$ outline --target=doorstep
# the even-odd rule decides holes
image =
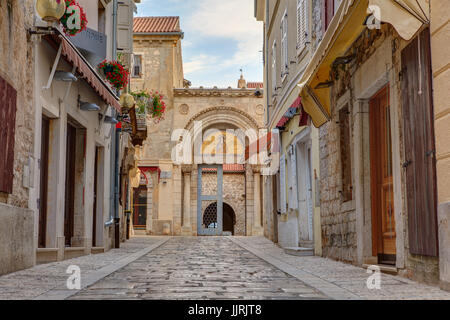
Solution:
[[[95,254],[93,255],[98,254],[105,253],[105,248],[103,247],[94,247],[92,248],[91,249],[91,254]]]
[[[38,248],[36,252],[36,263],[39,264],[44,264],[53,262],[57,262],[58,250],[58,248]]]
[[[288,248],[283,248],[285,253],[289,255],[296,256],[314,256],[314,249],[310,248],[300,247],[286,247]]]
[[[82,256],[86,255],[85,248],[83,247],[66,247],[64,253],[64,258],[65,260],[77,258]]]
[[[374,266],[379,267],[381,272],[388,274],[394,275],[398,275],[398,270],[396,267],[388,265],[378,264],[371,265],[367,264],[363,264],[363,268],[367,269],[371,266]]]

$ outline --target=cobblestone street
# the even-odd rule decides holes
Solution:
[[[450,294],[435,287],[423,285],[401,277],[382,274],[381,290],[369,290],[366,286],[368,275],[365,269],[318,257],[298,257],[286,255],[281,249],[266,239],[258,237],[228,237],[224,238],[214,237],[183,238],[137,237],[122,245],[120,249],[103,254],[87,256],[58,263],[42,265],[26,270],[0,277],[0,299],[65,299],[84,300],[107,299],[241,299],[287,299],[291,300],[312,299],[450,299]],[[66,283],[69,276],[66,271],[70,265],[80,266],[82,286],[81,290],[67,290]]]

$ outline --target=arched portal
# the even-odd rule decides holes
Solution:
[[[231,233],[232,236],[236,232],[234,228],[236,223],[236,215],[232,207],[226,203],[223,203],[223,232]],[[203,225],[208,228],[218,228],[217,211],[217,201],[208,206],[205,210],[203,214]]]

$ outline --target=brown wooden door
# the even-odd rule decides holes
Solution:
[[[378,263],[395,264],[396,258],[396,240],[393,183],[392,154],[392,145],[390,119],[389,92],[388,85],[371,99],[370,104],[370,133],[371,155],[371,178],[372,210],[372,226],[373,252],[374,256],[378,256]]]
[[[98,167],[99,149],[97,146],[95,152],[94,173],[94,193],[93,214],[93,219],[92,240],[92,246],[96,248],[97,238],[97,234],[96,230],[97,228],[97,205],[98,185]]]
[[[74,214],[75,192],[75,168],[76,146],[76,128],[69,124],[68,123],[67,132],[66,157],[66,175],[65,198],[65,211],[64,230],[65,242],[66,246],[71,246],[72,238],[74,234]]]
[[[39,225],[38,244],[39,248],[46,248],[46,236],[47,214],[48,188],[48,178],[49,156],[49,128],[50,122],[48,118],[44,117],[42,119],[41,144],[40,173],[40,195],[39,202],[40,206],[39,211]]]
[[[425,29],[422,33],[411,42],[402,52],[402,102],[404,125],[405,149],[405,162],[403,166],[406,174],[406,196],[408,215],[409,250],[413,254],[438,257],[437,189],[436,182],[436,176],[433,105],[432,94],[430,39],[429,29]]]
[[[140,186],[139,188],[135,188],[134,191],[134,206],[133,223],[135,228],[142,228],[146,227],[147,217],[147,187],[145,186]]]

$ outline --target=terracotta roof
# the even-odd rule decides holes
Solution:
[[[224,164],[223,167],[223,172],[226,173],[241,172],[245,172],[245,170],[244,165],[240,164]],[[217,172],[217,169],[215,168],[205,168],[204,167],[203,172]]]
[[[180,21],[179,17],[138,17],[134,18],[133,33],[162,33],[181,32],[180,25]]]
[[[252,89],[263,88],[263,82],[248,82],[247,84],[247,88]]]

